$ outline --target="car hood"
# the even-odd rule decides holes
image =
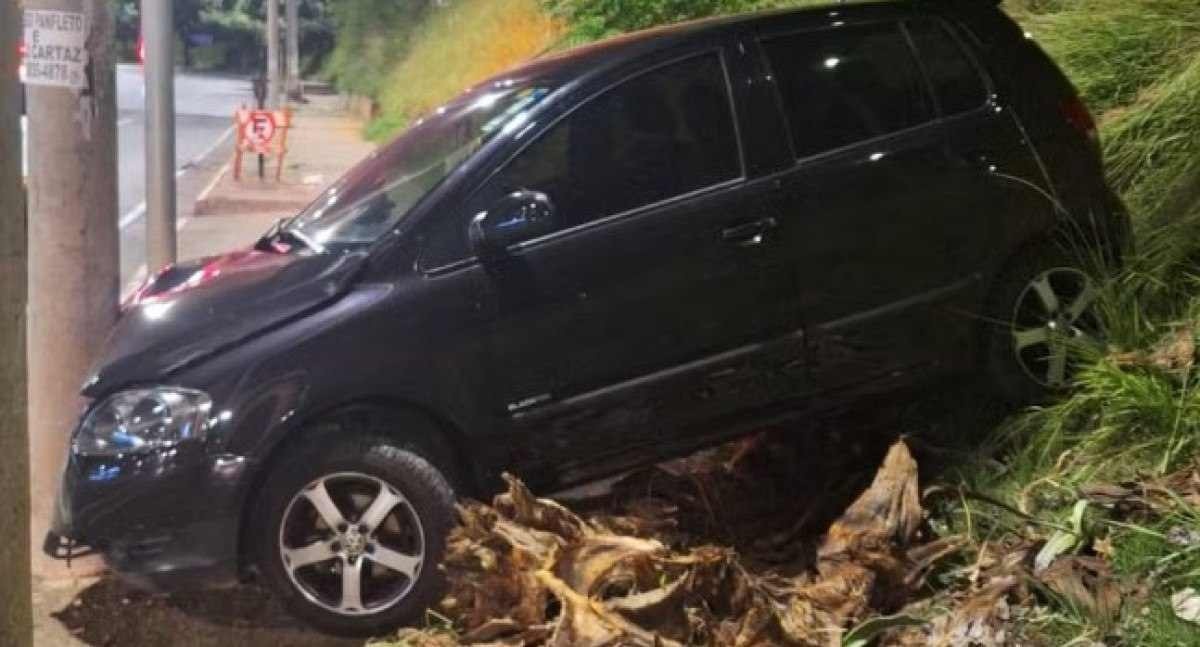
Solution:
[[[123,311],[84,387],[84,395],[95,397],[130,384],[165,380],[179,370],[212,356],[243,341],[325,305],[343,294],[364,264],[366,254],[291,254],[251,249],[171,265],[136,291],[122,307]]]

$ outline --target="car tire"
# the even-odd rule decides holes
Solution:
[[[407,444],[386,437],[352,436],[311,440],[284,455],[265,481],[256,511],[256,553],[262,578],[294,615],[326,633],[359,637],[378,635],[421,618],[427,608],[437,603],[444,591],[444,578],[438,567],[445,552],[446,538],[456,518],[454,490],[440,469]]]
[[[984,369],[987,379],[1001,397],[1015,404],[1043,402],[1064,390],[1071,383],[1071,345],[1099,337],[1093,306],[1099,291],[1094,278],[1074,256],[1050,244],[1031,246],[1010,260],[1001,271],[990,294],[985,308],[984,335]]]

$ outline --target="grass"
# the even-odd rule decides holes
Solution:
[[[1200,129],[1200,45],[1189,50],[1190,62],[1175,74],[1149,87],[1131,104],[1104,119],[1104,134],[1109,173],[1115,187],[1123,193],[1135,212],[1145,216],[1147,224],[1160,226],[1180,211],[1193,208],[1200,187],[1197,180],[1200,156],[1200,139],[1195,136]]]
[[[1012,12],[1054,57],[1071,78],[1096,112],[1101,113],[1133,103],[1143,91],[1170,76],[1187,62],[1189,55],[1200,43],[1200,12],[1191,0],[1076,0],[1072,2],[1043,3],[1009,3]]]
[[[962,534],[972,541],[966,560],[985,542],[1017,537],[1035,541],[1046,540],[1058,530],[1074,528],[1073,514],[1080,514],[1076,541],[1068,551],[1094,555],[1097,539],[1111,545],[1110,562],[1122,588],[1123,608],[1112,625],[1044,591],[1021,621],[1025,634],[1051,645],[1072,644],[1073,640],[1105,641],[1108,635],[1120,636],[1120,644],[1168,647],[1200,644],[1200,628],[1174,616],[1170,594],[1189,586],[1200,589],[1200,544],[1178,545],[1166,539],[1172,530],[1200,531],[1200,509],[1183,501],[1165,513],[1126,517],[1085,502],[1084,487],[1098,483],[1146,482],[1191,465],[1200,457],[1200,376],[1192,365],[1170,370],[1092,351],[1073,388],[1067,397],[1002,420],[980,446],[962,450],[963,459],[942,474],[942,480],[988,500],[948,497],[931,510],[939,534]],[[1180,319],[1152,322],[1160,339],[1140,350],[1144,355],[1178,340],[1181,333],[1195,338],[1200,299],[1192,299],[1179,309]]]
[[[374,140],[384,139],[404,129],[409,123],[477,82],[533,57],[549,48],[564,35],[564,25],[542,12],[537,0],[457,0],[443,8],[435,9],[417,31],[409,55],[387,73],[384,87],[379,96],[381,117],[369,125],[367,135]]]
[[[1110,179],[1135,214],[1140,235],[1186,217],[1200,217],[1200,149],[1200,109],[1200,23],[1200,6],[1193,0],[1019,0],[1007,2],[1006,7],[1062,67],[1098,118]]]

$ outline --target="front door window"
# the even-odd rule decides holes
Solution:
[[[555,207],[560,228],[567,229],[653,204],[740,177],[742,168],[727,81],[721,58],[717,53],[706,53],[650,70],[599,94],[558,122],[489,180],[470,201],[463,217],[470,217],[504,194],[523,189],[547,193]],[[442,240],[432,240],[424,265],[433,268],[469,256],[465,220],[457,221]]]

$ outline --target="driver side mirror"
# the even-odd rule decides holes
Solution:
[[[511,245],[547,234],[556,228],[555,210],[548,196],[538,191],[520,190],[501,197],[487,210],[476,215],[470,222],[468,232],[472,251],[481,259],[494,258],[505,255]]]

